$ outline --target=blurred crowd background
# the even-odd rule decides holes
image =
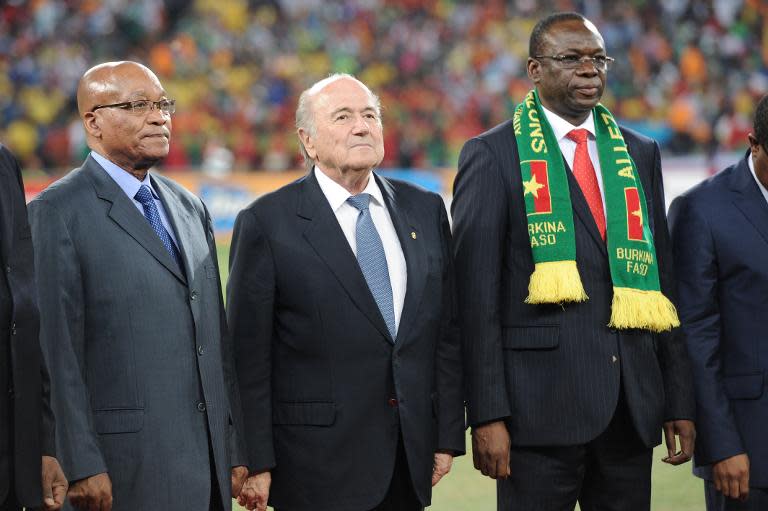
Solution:
[[[384,108],[386,168],[431,168],[454,167],[464,140],[506,119],[531,85],[525,74],[528,37],[536,20],[554,10],[578,10],[594,21],[604,36],[609,55],[615,57],[604,102],[622,122],[658,139],[665,154],[713,153],[743,148],[756,101],[768,91],[768,3],[764,0],[486,0],[475,2],[444,0],[4,0],[0,6],[0,141],[12,148],[26,168],[58,173],[80,163],[87,152],[75,102],[76,82],[87,68],[102,61],[130,59],[145,63],[157,73],[172,98],[177,99],[171,154],[163,165],[167,170],[198,169],[222,173],[234,170],[279,171],[301,167],[293,126],[297,96],[305,87],[333,72],[353,72],[380,95]]]

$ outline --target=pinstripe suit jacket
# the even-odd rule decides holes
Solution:
[[[107,471],[113,483],[114,511],[136,511],[168,509],[209,510],[213,462],[225,509],[230,509],[230,466],[244,464],[235,428],[241,419],[234,380],[228,371],[233,361],[226,340],[220,283],[210,219],[201,201],[169,179],[153,174],[153,186],[162,201],[176,235],[184,265],[182,273],[142,213],[91,156],[83,165],[52,185],[30,204],[41,316],[41,343],[50,368],[53,385],[52,400],[57,419],[57,453],[68,479],[76,480]]]
[[[467,142],[461,153],[452,206],[460,318],[463,339],[469,424],[473,426],[505,417],[514,445],[575,445],[591,441],[605,429],[613,415],[622,385],[634,425],[646,446],[660,444],[662,421],[673,419],[692,419],[694,414],[689,362],[684,345],[677,333],[656,335],[643,331],[617,331],[607,327],[613,294],[607,252],[577,181],[568,170],[576,238],[577,264],[589,301],[577,304],[525,305],[529,277],[534,267],[529,241],[518,156],[512,124],[510,120]],[[621,129],[644,187],[659,263],[662,290],[669,296],[673,291],[670,250],[664,206],[659,151],[655,142],[630,130]]]

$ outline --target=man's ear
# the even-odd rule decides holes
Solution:
[[[757,141],[756,137],[751,133],[748,134],[748,139],[750,147],[750,153],[754,156],[758,154],[758,153],[762,148],[761,144]]]
[[[529,78],[534,84],[538,84],[540,79],[541,69],[541,62],[533,58],[529,57],[527,61],[527,74]]]
[[[303,128],[299,128],[297,131],[298,136],[305,150],[311,159],[314,160],[316,156],[316,151],[313,144],[313,139],[309,132]]]
[[[83,124],[88,134],[93,137],[99,139],[101,138],[101,126],[100,124],[101,120],[98,115],[94,112],[86,112],[83,117]]]

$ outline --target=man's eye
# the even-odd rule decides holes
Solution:
[[[580,62],[580,56],[571,54],[567,54],[565,55],[561,55],[559,58],[560,61],[564,63],[569,64]]]
[[[342,121],[348,119],[349,116],[346,114],[339,114],[341,115],[337,115],[336,120],[338,121]]]
[[[144,110],[148,108],[150,103],[148,100],[140,100],[136,101],[133,101],[131,105],[134,110]]]
[[[593,61],[597,64],[605,64],[607,61],[607,57],[602,55],[598,55],[593,57]]]

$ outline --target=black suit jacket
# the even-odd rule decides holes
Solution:
[[[768,442],[765,431],[768,421],[768,336],[768,270],[764,256],[768,251],[768,205],[748,167],[747,156],[738,163],[688,191],[674,201],[670,209],[670,217],[679,287],[679,308],[693,367],[697,406],[697,438],[695,456],[695,474],[711,480],[711,463],[745,452],[750,456],[750,486],[768,488]]]
[[[40,505],[42,501],[41,486],[41,454],[54,455],[53,417],[49,400],[49,379],[42,360],[38,336],[39,326],[31,234],[28,222],[21,173],[18,163],[8,150],[0,144],[0,255],[13,305],[10,325],[0,325],[7,331],[10,342],[10,368],[13,386],[10,390],[10,403],[14,420],[12,446],[14,457],[13,474],[0,473],[0,503],[9,490],[8,483],[14,480],[16,497],[20,504],[30,507]],[[0,435],[7,437],[9,433],[9,424],[0,424]],[[2,346],[2,356],[6,356],[8,346]]]
[[[646,331],[619,331],[608,328],[613,293],[607,252],[582,192],[571,172],[567,171],[574,214],[577,265],[589,300],[579,304],[525,304],[529,279],[534,267],[528,234],[517,148],[511,120],[467,142],[461,153],[452,206],[458,292],[467,386],[468,421],[473,426],[505,417],[514,445],[577,445],[592,440],[605,429],[613,415],[622,385],[633,422],[643,443],[649,446],[660,444],[662,420],[693,418],[693,403],[689,362],[683,341],[677,334],[655,335]],[[674,293],[658,146],[653,141],[627,129],[621,129],[644,188],[658,258],[662,291],[669,297]]]
[[[449,225],[441,198],[405,183],[377,177],[404,253],[407,266],[407,291],[397,338],[394,344],[351,249],[313,173],[258,200],[238,215],[231,249],[228,294],[228,318],[234,340],[250,465],[253,469],[273,468],[270,504],[279,509],[333,511],[371,509],[380,502],[388,488],[396,456],[398,437],[402,434],[413,484],[421,503],[429,505],[433,454],[437,449],[464,450],[460,347],[454,322],[453,280]]]

